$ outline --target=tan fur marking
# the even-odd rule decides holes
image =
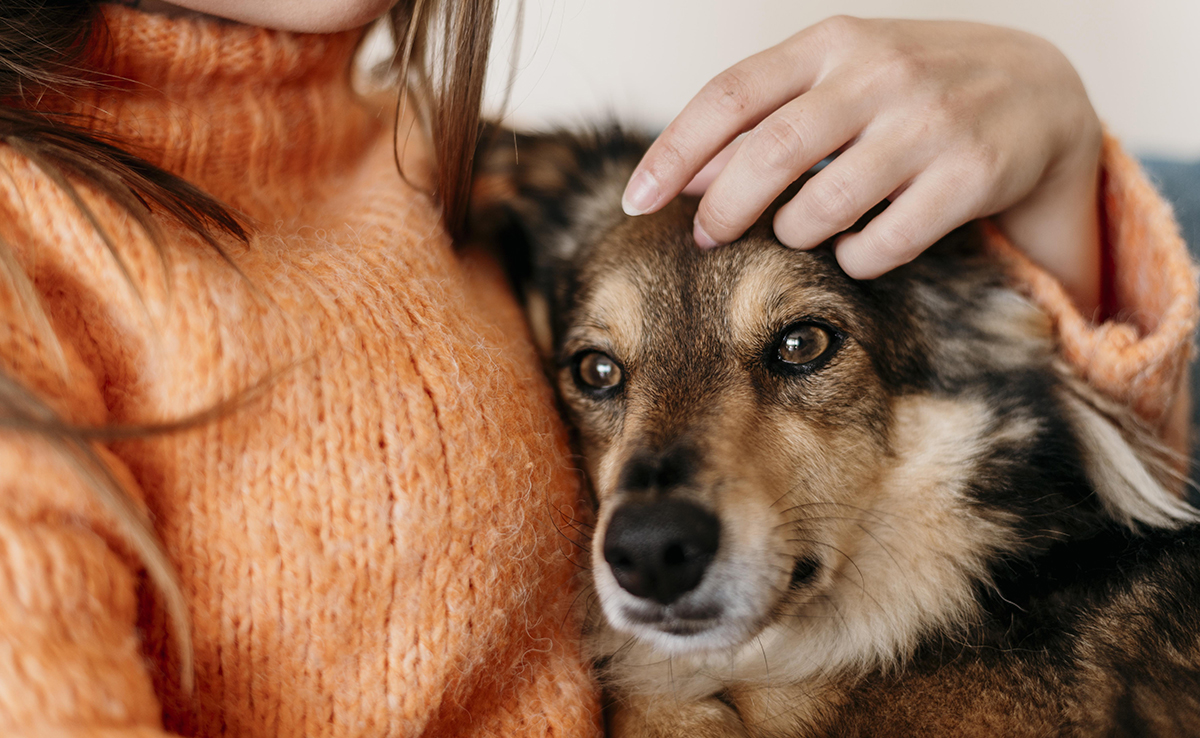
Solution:
[[[549,304],[545,296],[540,292],[530,290],[526,297],[526,310],[530,324],[531,334],[537,347],[543,357],[551,356],[553,343]]]
[[[729,301],[728,315],[731,334],[735,336],[753,336],[759,334],[770,322],[773,318],[767,307],[778,301],[782,286],[788,284],[784,278],[783,270],[776,261],[758,263],[750,266],[738,281]]]
[[[568,343],[602,338],[610,344],[617,354],[614,358],[623,362],[640,350],[645,317],[641,305],[640,293],[635,282],[626,275],[615,273],[598,285],[588,302],[585,313],[590,317],[587,325],[577,327],[568,338]]]

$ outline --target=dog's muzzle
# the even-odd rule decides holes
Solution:
[[[694,504],[683,500],[668,499],[643,503],[632,502],[622,505],[610,520],[604,542],[603,555],[618,584],[632,595],[668,606],[698,586],[718,549],[720,538],[720,524],[716,516]]]

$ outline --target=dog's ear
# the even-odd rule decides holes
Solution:
[[[577,132],[559,131],[529,135],[489,125],[482,133],[476,157],[468,221],[471,237],[496,246],[517,291],[524,298],[538,345],[548,356],[551,339],[550,315],[555,309],[560,286],[568,282],[581,248],[596,241],[623,216],[620,201],[626,182],[651,141],[648,137],[628,133],[615,126]]]
[[[470,214],[471,231],[487,238],[515,224],[526,232],[535,250],[552,252],[556,258],[571,258],[579,244],[595,237],[595,230],[608,228],[621,214],[620,198],[628,178],[650,144],[650,138],[629,133],[614,125],[583,131],[558,131],[536,134],[523,134],[493,126],[485,127],[476,157]]]

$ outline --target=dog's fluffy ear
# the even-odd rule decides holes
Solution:
[[[595,240],[598,230],[608,229],[622,213],[620,201],[626,182],[651,140],[626,132],[615,126],[578,132],[560,131],[537,134],[522,134],[490,125],[483,133],[476,159],[470,211],[471,234],[489,240],[517,234],[510,232],[516,227],[527,240],[536,262],[542,257],[571,259],[580,244]]]
[[[651,140],[613,126],[577,132],[561,131],[528,135],[489,125],[482,134],[476,157],[469,215],[470,237],[496,245],[516,289],[524,297],[535,339],[546,356],[550,355],[552,328],[550,314],[555,308],[554,285],[563,285],[581,246],[595,242],[623,216],[620,201],[626,182]]]

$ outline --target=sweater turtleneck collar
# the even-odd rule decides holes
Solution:
[[[274,209],[304,190],[304,182],[333,177],[376,141],[387,116],[380,115],[355,92],[351,83],[351,65],[362,30],[326,35],[292,34],[201,18],[172,18],[109,4],[101,5],[97,69],[103,73],[102,85],[72,96],[71,107],[92,120],[93,129],[116,136],[127,149],[194,183],[226,203],[256,218],[269,220],[284,214]]]

